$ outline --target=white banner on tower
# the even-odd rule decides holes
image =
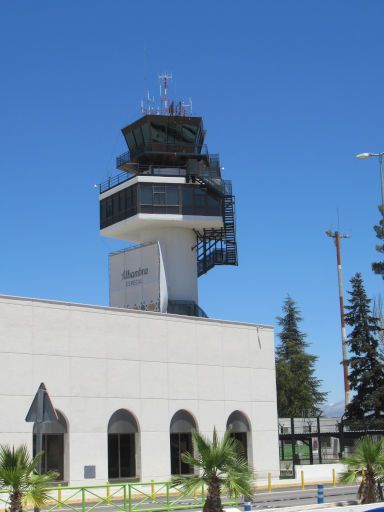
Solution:
[[[114,307],[152,311],[166,312],[168,304],[168,296],[166,279],[160,246],[158,242],[153,243],[144,244],[134,248],[124,250],[110,254],[109,259],[110,289],[110,306]]]

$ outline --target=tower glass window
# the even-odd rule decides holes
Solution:
[[[153,205],[165,205],[166,203],[166,186],[164,185],[153,185]]]
[[[143,206],[152,206],[153,202],[152,184],[141,184],[140,187],[140,205]]]
[[[222,216],[222,199],[209,191],[192,184],[177,184],[139,183],[128,187],[100,201],[100,221],[101,229],[121,221],[134,215],[138,212],[156,214],[175,214],[209,216]],[[137,194],[139,194],[139,201],[137,201]]]

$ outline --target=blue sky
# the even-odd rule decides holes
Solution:
[[[357,161],[353,156],[362,151],[383,151],[383,29],[384,3],[380,0],[303,0],[197,1],[193,2],[73,1],[15,1],[2,3],[0,10],[0,57],[1,67],[0,164],[2,184],[1,216],[0,293],[99,304],[108,304],[108,253],[121,247],[121,243],[100,238],[98,231],[98,194],[93,185],[113,174],[115,157],[126,150],[120,128],[137,118],[147,76],[151,90],[157,95],[157,74],[164,70],[172,71],[174,96],[193,99],[194,111],[204,117],[210,151],[220,153],[226,179],[232,179],[236,196],[240,267],[216,268],[200,279],[200,303],[211,317],[273,324],[288,292],[297,302],[304,318],[302,329],[307,333],[312,352],[319,356],[317,370],[332,403],[343,398],[337,280],[334,245],[325,235],[325,230],[338,228],[352,237],[342,243],[344,285],[357,270],[363,274],[368,294],[373,297],[383,290],[383,280],[371,272],[370,265],[377,257],[373,227],[379,217],[377,209],[380,195],[377,161]]]

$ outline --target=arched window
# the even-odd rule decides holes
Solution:
[[[251,430],[249,422],[246,416],[240,411],[236,410],[229,417],[227,421],[227,429],[231,427],[233,437],[239,441],[242,447],[244,454],[248,461],[250,461],[251,447]]]
[[[63,481],[65,473],[65,453],[68,444],[66,441],[67,431],[68,433],[67,423],[63,415],[60,411],[56,410],[58,421],[42,423],[41,431],[43,435],[42,442],[42,449],[43,453],[42,462],[42,473],[53,470],[59,473],[56,481]],[[34,423],[33,430],[33,454],[36,455],[36,439],[37,427]]]
[[[173,415],[170,425],[170,440],[171,462],[171,475],[188,474],[193,474],[193,467],[183,462],[181,458],[181,453],[188,452],[192,453],[193,449],[192,440],[192,430],[196,430],[197,426],[195,421],[191,414],[185,410],[179,410]]]
[[[138,477],[138,465],[140,445],[139,430],[137,422],[133,415],[128,410],[120,409],[111,416],[108,426],[108,479],[115,479],[134,478]]]

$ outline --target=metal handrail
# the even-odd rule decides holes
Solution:
[[[131,149],[120,155],[116,159],[116,167],[118,168],[130,162],[132,158],[145,152],[158,153],[181,153],[197,155],[208,156],[208,148],[206,144],[184,143],[179,143],[157,142],[150,141]]]
[[[132,175],[131,175],[125,172],[124,172],[117,175],[109,177],[108,180],[104,181],[104,182],[99,184],[99,192],[100,194],[109,190],[120,184],[130,180],[136,176]]]
[[[138,174],[130,174],[126,172],[122,172],[116,175],[110,177],[106,180],[98,185],[100,194],[105,192],[123,183],[132,179],[138,175],[147,176],[162,176],[167,177],[188,176],[188,169],[178,166],[170,166],[162,167],[158,166],[153,168],[151,171],[148,169],[143,170],[138,166]],[[220,193],[224,193],[226,195],[232,195],[232,185],[230,180],[223,180],[218,177],[210,177],[213,176],[217,176],[216,166],[204,168],[202,171],[194,171],[196,176],[200,176],[214,187],[220,190]],[[167,172],[167,168],[181,171],[176,173]]]
[[[46,488],[51,498],[44,506],[44,510],[49,512],[58,511],[63,507],[78,512],[81,505],[81,512],[91,512],[102,504],[103,508],[109,508],[123,512],[168,512],[183,509],[199,509],[203,507],[205,499],[205,490],[203,485],[198,493],[191,496],[185,496],[171,481],[161,482],[149,482],[123,483],[107,483],[103,485],[77,486],[59,486]],[[227,499],[223,498],[223,505],[237,505],[238,501],[236,498]],[[8,499],[2,499],[4,495],[9,496],[8,491],[0,491],[0,502],[8,504]],[[28,505],[25,510],[32,510],[32,505]],[[97,490],[104,489],[104,493]]]

